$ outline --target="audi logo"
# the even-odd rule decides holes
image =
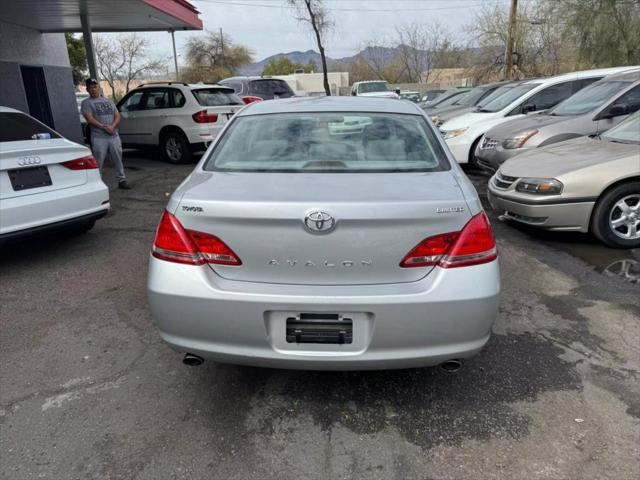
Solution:
[[[334,218],[326,212],[318,211],[314,211],[307,214],[304,219],[304,225],[306,229],[313,233],[328,233],[332,231],[336,226],[336,222]]]
[[[18,165],[23,166],[27,166],[40,164],[42,159],[38,156],[29,156],[27,157],[22,157],[17,161]]]

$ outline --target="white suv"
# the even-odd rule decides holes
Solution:
[[[122,116],[119,131],[124,147],[141,147],[158,146],[166,160],[173,163],[186,163],[190,161],[194,152],[204,150],[207,144],[213,141],[235,112],[245,105],[232,88],[216,85],[165,82],[145,84],[129,92],[117,105]]]

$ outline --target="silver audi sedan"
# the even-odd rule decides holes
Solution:
[[[439,365],[455,369],[462,359],[476,355],[488,341],[499,303],[500,275],[493,233],[475,190],[452,157],[441,137],[418,105],[386,99],[351,97],[288,98],[251,104],[237,113],[209,148],[197,166],[173,194],[160,221],[150,259],[148,292],[152,315],[163,339],[173,348],[185,353],[184,362],[195,366],[205,360],[269,367],[332,370],[381,369]]]

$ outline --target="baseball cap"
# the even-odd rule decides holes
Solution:
[[[88,78],[85,82],[85,86],[88,87],[91,85],[97,85],[99,82],[94,78]]]

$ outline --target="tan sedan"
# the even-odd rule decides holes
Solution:
[[[590,232],[607,245],[618,248],[640,248],[640,111],[601,136],[584,137],[528,152],[506,162],[489,181],[489,200],[494,209],[506,218],[530,225],[551,230]]]

